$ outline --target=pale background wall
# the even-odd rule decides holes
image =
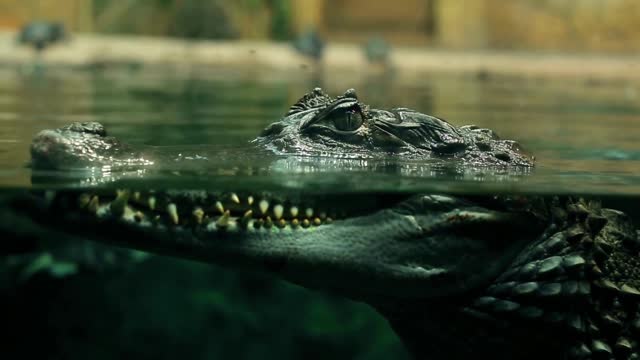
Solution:
[[[277,3],[286,8],[288,21],[286,25],[292,35],[311,27],[317,28],[329,40],[359,42],[374,35],[382,36],[394,44],[430,46],[464,49],[515,49],[634,53],[640,50],[640,0],[374,0],[282,0]],[[184,4],[186,0],[165,0],[162,8],[149,0],[0,0],[0,28],[16,28],[31,19],[49,19],[62,21],[70,30],[78,32],[120,32],[153,35],[166,35],[175,23],[175,10]],[[253,0],[208,0],[221,5],[238,38],[253,39],[266,39],[271,37],[275,10],[270,7],[275,1]],[[96,14],[96,1],[101,1],[101,10]]]

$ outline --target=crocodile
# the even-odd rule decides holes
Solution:
[[[640,239],[630,217],[621,211],[605,208],[596,200],[567,197],[507,194],[469,195],[434,193],[361,192],[245,191],[121,189],[117,191],[93,188],[52,192],[32,190],[28,197],[8,205],[43,227],[71,237],[236,268],[269,273],[307,288],[324,290],[368,304],[383,315],[416,359],[640,359]],[[271,124],[254,141],[254,145],[281,155],[369,158],[379,156],[456,161],[471,167],[533,167],[535,161],[514,142],[500,139],[493,131],[472,126],[457,127],[444,120],[409,109],[378,110],[361,103],[353,89],[334,99],[317,88],[296,102],[281,120]],[[32,145],[32,166],[52,169],[109,164],[116,166],[143,166],[151,161],[145,153],[108,136],[100,123],[83,123],[38,133]]]
[[[470,125],[457,128],[445,120],[406,108],[386,110],[373,109],[359,101],[354,88],[333,99],[319,88],[315,88],[292,105],[284,118],[267,126],[253,142],[258,146],[280,155],[298,155],[364,159],[390,157],[401,157],[405,159],[438,160],[444,163],[458,161],[470,167],[499,166],[532,167],[534,158],[523,152],[517,141],[501,139],[491,130]],[[158,161],[140,149],[131,146],[114,137],[108,136],[103,125],[96,122],[72,123],[56,130],[43,130],[35,136],[31,146],[32,166],[41,169],[57,169],[108,166],[115,168],[144,166]]]

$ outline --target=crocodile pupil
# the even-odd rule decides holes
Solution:
[[[333,119],[335,128],[340,131],[354,131],[358,129],[362,125],[363,121],[362,114],[354,110],[349,110],[339,114]]]

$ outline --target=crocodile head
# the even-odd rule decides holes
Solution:
[[[614,345],[637,356],[638,342],[632,339],[640,328],[638,239],[634,228],[623,214],[588,203],[530,197],[488,195],[474,196],[392,192],[310,191],[262,192],[238,188],[234,191],[133,189],[116,191],[95,189],[37,192],[6,205],[43,227],[74,238],[85,238],[136,249],[244,269],[264,271],[309,288],[323,289],[371,304],[383,314],[417,356],[446,359],[480,357],[534,359],[541,358],[584,359],[592,354],[609,359]],[[418,155],[496,165],[530,166],[530,162],[511,142],[499,140],[491,132],[471,127],[456,128],[442,120],[404,109],[387,111],[367,109],[351,91],[333,100],[317,89],[300,100],[284,119],[268,127],[256,142],[277,152],[342,156],[346,153]],[[77,125],[72,129],[41,133],[31,146],[34,157],[84,148],[66,142],[68,131],[86,134],[89,143],[118,142],[99,131]]]
[[[291,107],[283,119],[268,126],[255,141],[260,144],[278,153],[311,154],[344,157],[368,157],[391,154],[423,159],[428,158],[436,158],[447,159],[458,158],[477,165],[507,165],[532,166],[532,159],[522,152],[518,144],[510,140],[500,140],[494,132],[474,126],[455,127],[445,120],[406,108],[397,108],[389,110],[373,109],[358,100],[355,90],[351,89],[334,99],[325,94],[319,87],[305,95]]]
[[[86,122],[84,123],[73,123],[54,130],[43,130],[36,135],[31,144],[31,166],[37,169],[63,169],[107,166],[114,167],[132,166],[137,167],[152,164],[152,161],[116,138],[108,136],[103,124],[95,122]]]
[[[478,203],[453,197],[431,195],[382,193],[284,193],[188,191],[143,192],[128,190],[117,193],[88,193],[63,196],[46,209],[41,219],[72,234],[87,230],[83,236],[104,238],[109,241],[131,240],[130,246],[208,261],[264,266],[290,280],[303,283],[307,286],[331,289],[351,297],[367,299],[378,296],[427,297],[461,293],[485,283],[495,276],[523,245],[528,237],[539,233],[539,223],[529,212],[511,211],[512,207],[486,202]],[[531,166],[530,160],[520,152],[514,142],[499,140],[491,131],[470,126],[457,128],[443,120],[407,109],[375,110],[360,102],[352,88],[334,100],[316,88],[293,105],[283,119],[267,127],[255,142],[274,151],[300,155],[365,156],[401,154],[423,158],[463,159],[486,165]],[[35,137],[31,147],[32,165],[36,168],[105,165],[143,165],[149,163],[143,153],[106,134],[104,127],[97,123],[76,123],[54,130],[44,130]],[[506,241],[501,238],[518,231],[520,241]],[[496,234],[487,237],[490,228]]]
[[[336,158],[365,158],[401,156],[408,159],[439,159],[445,161],[461,160],[463,164],[473,167],[532,167],[533,159],[523,152],[515,141],[500,139],[492,130],[471,126],[456,127],[444,120],[405,108],[386,110],[373,109],[358,100],[355,92],[352,88],[334,100],[317,87],[293,105],[281,120],[269,126],[252,142],[277,154],[324,156]],[[107,134],[104,127],[99,122],[76,123],[54,130],[43,130],[35,136],[31,146],[32,163],[34,167],[51,169],[80,168],[89,166],[134,167],[149,165],[161,159],[152,159],[143,150],[132,147]]]

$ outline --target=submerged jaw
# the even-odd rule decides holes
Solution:
[[[378,264],[365,256],[379,246],[384,247],[386,242],[380,240],[377,225],[393,222],[384,209],[404,199],[406,195],[369,196],[335,194],[321,197],[309,196],[301,197],[272,194],[221,193],[201,191],[141,192],[126,190],[104,193],[72,191],[47,191],[33,196],[34,204],[23,212],[42,226],[74,238],[87,239],[159,254],[191,259],[225,266],[273,272],[291,281],[313,288],[333,288],[334,279],[352,279],[370,280],[384,273]],[[338,208],[327,206],[338,198],[345,202]],[[348,285],[339,284],[338,288],[346,288],[358,282],[349,280]],[[387,226],[385,232],[392,234],[394,230]],[[360,204],[356,207],[353,200],[359,200]],[[356,239],[364,235],[365,242]]]
[[[73,237],[86,238],[115,245],[238,268],[269,271],[305,287],[332,290],[352,298],[369,301],[380,296],[423,298],[456,294],[484,285],[504,268],[537,230],[528,224],[530,216],[482,207],[460,198],[432,195],[415,195],[379,194],[372,196],[353,194],[351,198],[343,194],[298,197],[273,194],[220,193],[201,191],[150,192],[120,191],[115,194],[93,194],[71,191],[38,198],[41,206],[28,214],[37,222]],[[494,236],[487,238],[487,230],[494,228]],[[523,230],[525,224],[535,231]]]

